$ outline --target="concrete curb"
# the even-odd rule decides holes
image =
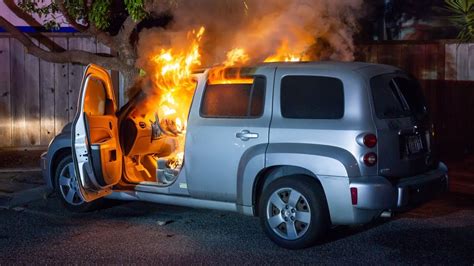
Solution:
[[[13,173],[30,172],[40,172],[43,170],[40,168],[1,168],[0,171],[0,173]]]
[[[48,147],[49,146],[28,146],[26,147],[4,147],[0,148],[0,152],[17,151],[26,151],[24,152],[33,151],[47,151]]]
[[[12,195],[11,199],[7,202],[5,206],[0,206],[0,208],[5,208],[10,209],[24,205],[33,201],[34,201],[46,198],[49,193],[51,192],[49,188],[46,185],[42,186],[17,192]]]

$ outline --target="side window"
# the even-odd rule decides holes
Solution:
[[[342,81],[336,78],[315,76],[285,76],[281,82],[281,110],[282,116],[286,118],[303,119],[339,119],[343,117],[344,113],[344,98],[343,85]]]
[[[207,84],[203,96],[200,113],[202,117],[211,118],[255,118],[259,117],[263,114],[264,104],[264,98],[266,82],[265,77],[254,77],[253,83],[219,84]]]
[[[106,104],[107,100],[105,84],[101,80],[94,77],[89,77],[87,81],[87,87],[84,104],[84,111],[87,115],[92,116],[98,116],[105,115],[106,111]]]

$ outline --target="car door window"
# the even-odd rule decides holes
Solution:
[[[92,116],[98,116],[105,115],[106,109],[106,103],[107,99],[105,87],[104,83],[100,79],[93,77],[89,77],[87,80],[87,88],[85,96],[84,104],[84,111],[87,115]]]
[[[344,105],[343,84],[341,80],[332,77],[312,76],[285,76],[281,82],[281,113],[284,118],[303,119],[339,119],[343,117],[344,113]]]
[[[200,112],[201,116],[207,118],[255,118],[259,117],[263,114],[264,102],[264,94],[266,82],[265,77],[255,77],[253,83],[248,83],[242,84],[238,83],[234,84],[208,84],[205,89]]]

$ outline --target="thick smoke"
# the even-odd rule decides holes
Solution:
[[[275,54],[282,45],[286,45],[291,52],[301,55],[310,60],[338,60],[349,61],[353,60],[354,47],[352,37],[357,30],[357,18],[361,15],[363,0],[195,0],[191,1],[181,0],[169,0],[167,5],[162,3],[155,8],[157,13],[169,10],[174,18],[172,24],[165,30],[160,29],[144,30],[140,36],[139,51],[140,57],[144,60],[139,60],[139,67],[145,67],[149,54],[160,47],[178,47],[184,43],[183,35],[175,32],[185,32],[205,25],[206,31],[202,43],[203,65],[208,66],[221,63],[225,60],[226,53],[233,48],[244,48],[254,61],[262,61],[269,56]]]

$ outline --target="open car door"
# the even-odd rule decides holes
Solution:
[[[122,153],[119,141],[118,132],[118,120],[116,116],[117,106],[113,88],[110,76],[108,72],[102,68],[96,65],[89,65],[86,69],[83,77],[77,110],[72,129],[73,159],[80,189],[80,195],[84,200],[88,202],[107,195],[112,192],[111,187],[115,185],[120,181],[122,174]]]

